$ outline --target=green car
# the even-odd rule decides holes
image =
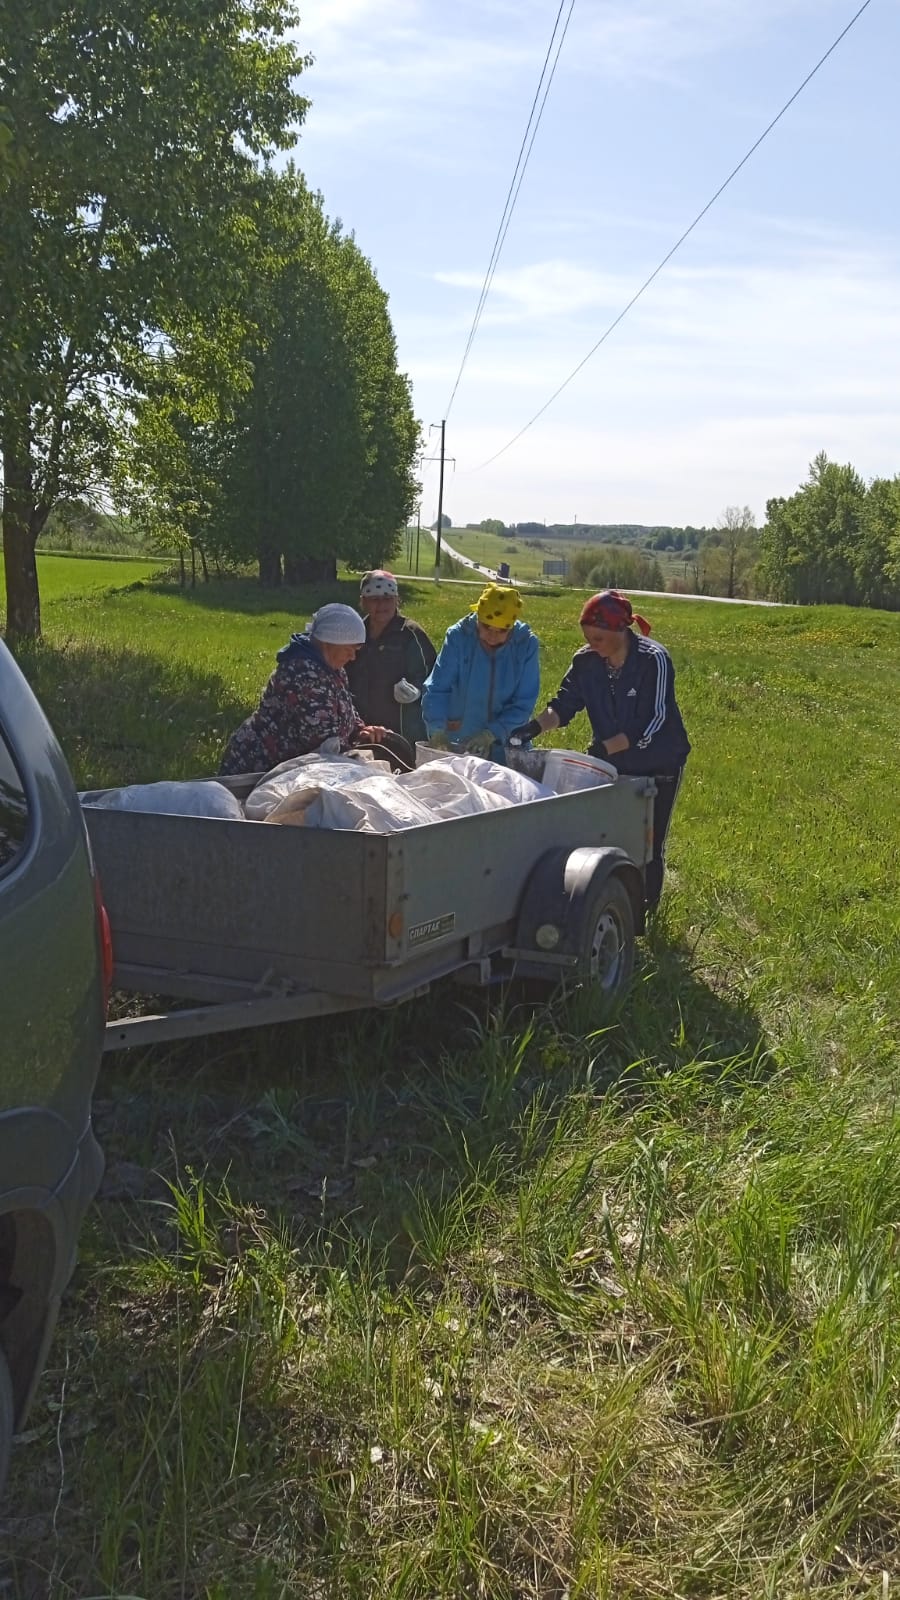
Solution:
[[[13,1434],[22,1424],[45,1361],[61,1297],[74,1267],[80,1223],[102,1176],[103,1159],[90,1125],[91,1100],[101,1056],[111,962],[108,926],[92,864],[78,798],[67,765],[41,708],[5,646],[0,642],[0,1490],[6,1477]]]

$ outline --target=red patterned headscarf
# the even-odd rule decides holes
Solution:
[[[634,612],[630,600],[622,593],[614,589],[600,592],[591,597],[585,604],[580,615],[580,624],[616,631],[622,631],[636,624],[644,636],[649,635],[652,629],[646,619]]]

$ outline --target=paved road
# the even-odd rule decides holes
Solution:
[[[688,594],[666,594],[666,598],[707,601],[715,603],[764,607],[780,607],[783,603],[764,600],[751,600],[708,595]],[[442,536],[442,548],[451,558],[472,571],[476,571],[489,580],[498,582],[499,576],[496,571],[488,567],[478,565],[458,551]],[[628,595],[655,596],[661,591],[652,591],[628,588]],[[453,583],[470,585],[478,580],[471,579],[442,579],[441,583]],[[423,529],[432,540],[436,542],[436,533],[430,529]],[[524,579],[520,586],[528,586],[528,581]],[[409,578],[415,576],[410,574],[397,575]]]
[[[478,571],[490,580],[497,581],[500,575],[494,570],[488,567],[474,562],[453,547],[447,540],[446,536],[442,535],[441,543],[443,549],[451,558],[467,568]],[[434,530],[428,529],[423,531],[427,532],[430,538],[436,543],[436,534]]]

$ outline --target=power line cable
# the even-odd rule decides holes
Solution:
[[[545,88],[544,82],[566,1],[560,0],[559,6],[507,193],[492,250],[460,365],[444,415],[449,416],[483,313],[531,154],[574,8],[575,0],[570,0],[568,14],[558,42],[554,59]],[[535,112],[540,99],[540,105],[535,121]]]
[[[490,465],[509,450],[542,416],[569,385],[621,322],[705,216],[831,55],[872,1],[864,0],[859,8],[801,83],[697,215],[588,352],[536,413],[503,447],[473,470],[479,471]]]
[[[490,286],[504,235],[504,225],[508,225],[507,217],[513,203],[513,194],[544,80],[565,3],[561,0],[558,10],[517,156],[497,231],[462,359],[444,415],[449,414],[477,329]]]
[[[571,0],[569,11],[560,38],[550,75],[545,89],[538,116],[527,152],[525,163],[520,174],[513,199],[513,204],[504,226],[500,244],[501,252],[510,224],[512,214],[524,176],[553,80],[561,51],[568,29],[574,7],[575,0]],[[492,283],[497,262],[490,274]]]

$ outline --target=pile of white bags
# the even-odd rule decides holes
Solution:
[[[286,763],[269,774],[248,797],[245,807],[247,818],[277,823],[383,833],[502,808],[550,795],[552,791],[502,766],[470,756],[452,756],[406,773],[392,774],[384,763],[344,756],[322,756],[318,753]]]
[[[154,783],[83,795],[82,803],[103,808],[270,822],[284,825],[388,833],[450,819],[500,809],[553,795],[553,791],[506,767],[469,755],[449,756],[408,772],[393,775],[388,764],[374,759],[371,752],[362,750],[342,755],[317,752],[288,761],[275,768],[253,789],[243,806],[226,786],[215,781]]]
[[[386,763],[340,757],[306,757],[284,764],[267,775],[245,802],[245,814],[249,819],[296,826],[333,828],[375,832],[391,832],[432,822],[435,817],[413,797],[405,795]]]

